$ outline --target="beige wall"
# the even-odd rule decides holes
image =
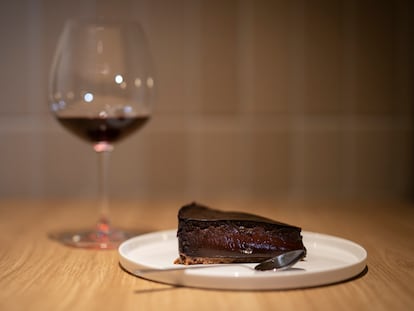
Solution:
[[[320,0],[296,1],[122,0],[67,0],[14,0],[0,2],[0,143],[0,198],[17,197],[92,197],[96,190],[96,157],[89,146],[61,129],[47,111],[47,76],[56,40],[65,19],[72,16],[105,15],[132,17],[141,21],[149,37],[157,70],[158,103],[153,118],[145,129],[119,144],[112,157],[111,197],[146,198],[174,198],[185,201],[224,198],[297,198],[302,199],[409,198],[413,193],[413,158],[414,6],[412,1]]]

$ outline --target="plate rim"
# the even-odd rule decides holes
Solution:
[[[361,274],[366,270],[368,253],[361,245],[351,240],[336,236],[317,232],[303,230],[302,235],[304,239],[309,239],[313,237],[339,243],[353,249],[352,255],[356,257],[356,261],[345,264],[340,267],[331,267],[325,269],[301,273],[297,271],[286,271],[275,278],[275,274],[271,272],[254,275],[254,279],[262,283],[258,285],[250,286],[248,281],[252,281],[252,276],[239,276],[196,274],[186,271],[181,271],[172,277],[164,275],[160,277],[152,276],[142,277],[134,274],[134,270],[141,268],[151,268],[151,266],[140,264],[128,257],[127,252],[140,246],[133,247],[138,243],[145,243],[145,240],[156,239],[156,243],[176,239],[176,229],[169,229],[167,230],[154,231],[131,238],[125,241],[119,246],[118,251],[119,263],[122,268],[133,275],[148,280],[173,285],[209,289],[242,290],[276,290],[295,289],[321,286],[343,282],[354,278]],[[315,280],[315,276],[319,276],[318,280]],[[237,282],[233,281],[237,278]],[[273,282],[277,280],[280,282]]]

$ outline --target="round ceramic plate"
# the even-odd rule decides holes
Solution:
[[[298,262],[295,266],[288,270],[276,272],[272,271],[257,271],[253,269],[256,264],[234,264],[220,265],[208,268],[181,270],[169,272],[146,273],[144,278],[154,281],[174,285],[191,287],[215,289],[242,290],[271,290],[301,288],[311,287],[330,284],[347,280],[359,275],[366,267],[367,252],[363,247],[351,241],[333,236],[306,231],[302,232],[304,245],[307,249],[307,255],[304,261]],[[137,276],[137,269],[162,269],[178,267],[173,262],[178,256],[178,241],[176,237],[176,230],[167,230],[141,235],[128,240],[122,243],[119,248],[119,260],[122,267],[129,272]]]

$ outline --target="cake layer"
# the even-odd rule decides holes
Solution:
[[[196,203],[192,203],[181,208],[178,215],[178,228],[177,235],[179,243],[179,251],[180,257],[177,262],[185,264],[208,263],[255,262],[259,262],[290,250],[305,249],[302,240],[300,228],[248,213],[218,211]]]

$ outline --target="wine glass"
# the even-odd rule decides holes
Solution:
[[[110,249],[118,247],[121,242],[137,234],[113,228],[109,219],[108,196],[108,172],[109,156],[116,143],[138,130],[150,119],[154,84],[151,59],[144,32],[138,23],[131,21],[118,21],[101,18],[93,20],[70,20],[66,22],[57,46],[50,74],[49,103],[51,111],[63,127],[80,138],[90,143],[100,159],[99,177],[100,213],[96,226],[90,230],[78,232],[66,232],[59,235],[58,239],[65,244],[81,248]]]

